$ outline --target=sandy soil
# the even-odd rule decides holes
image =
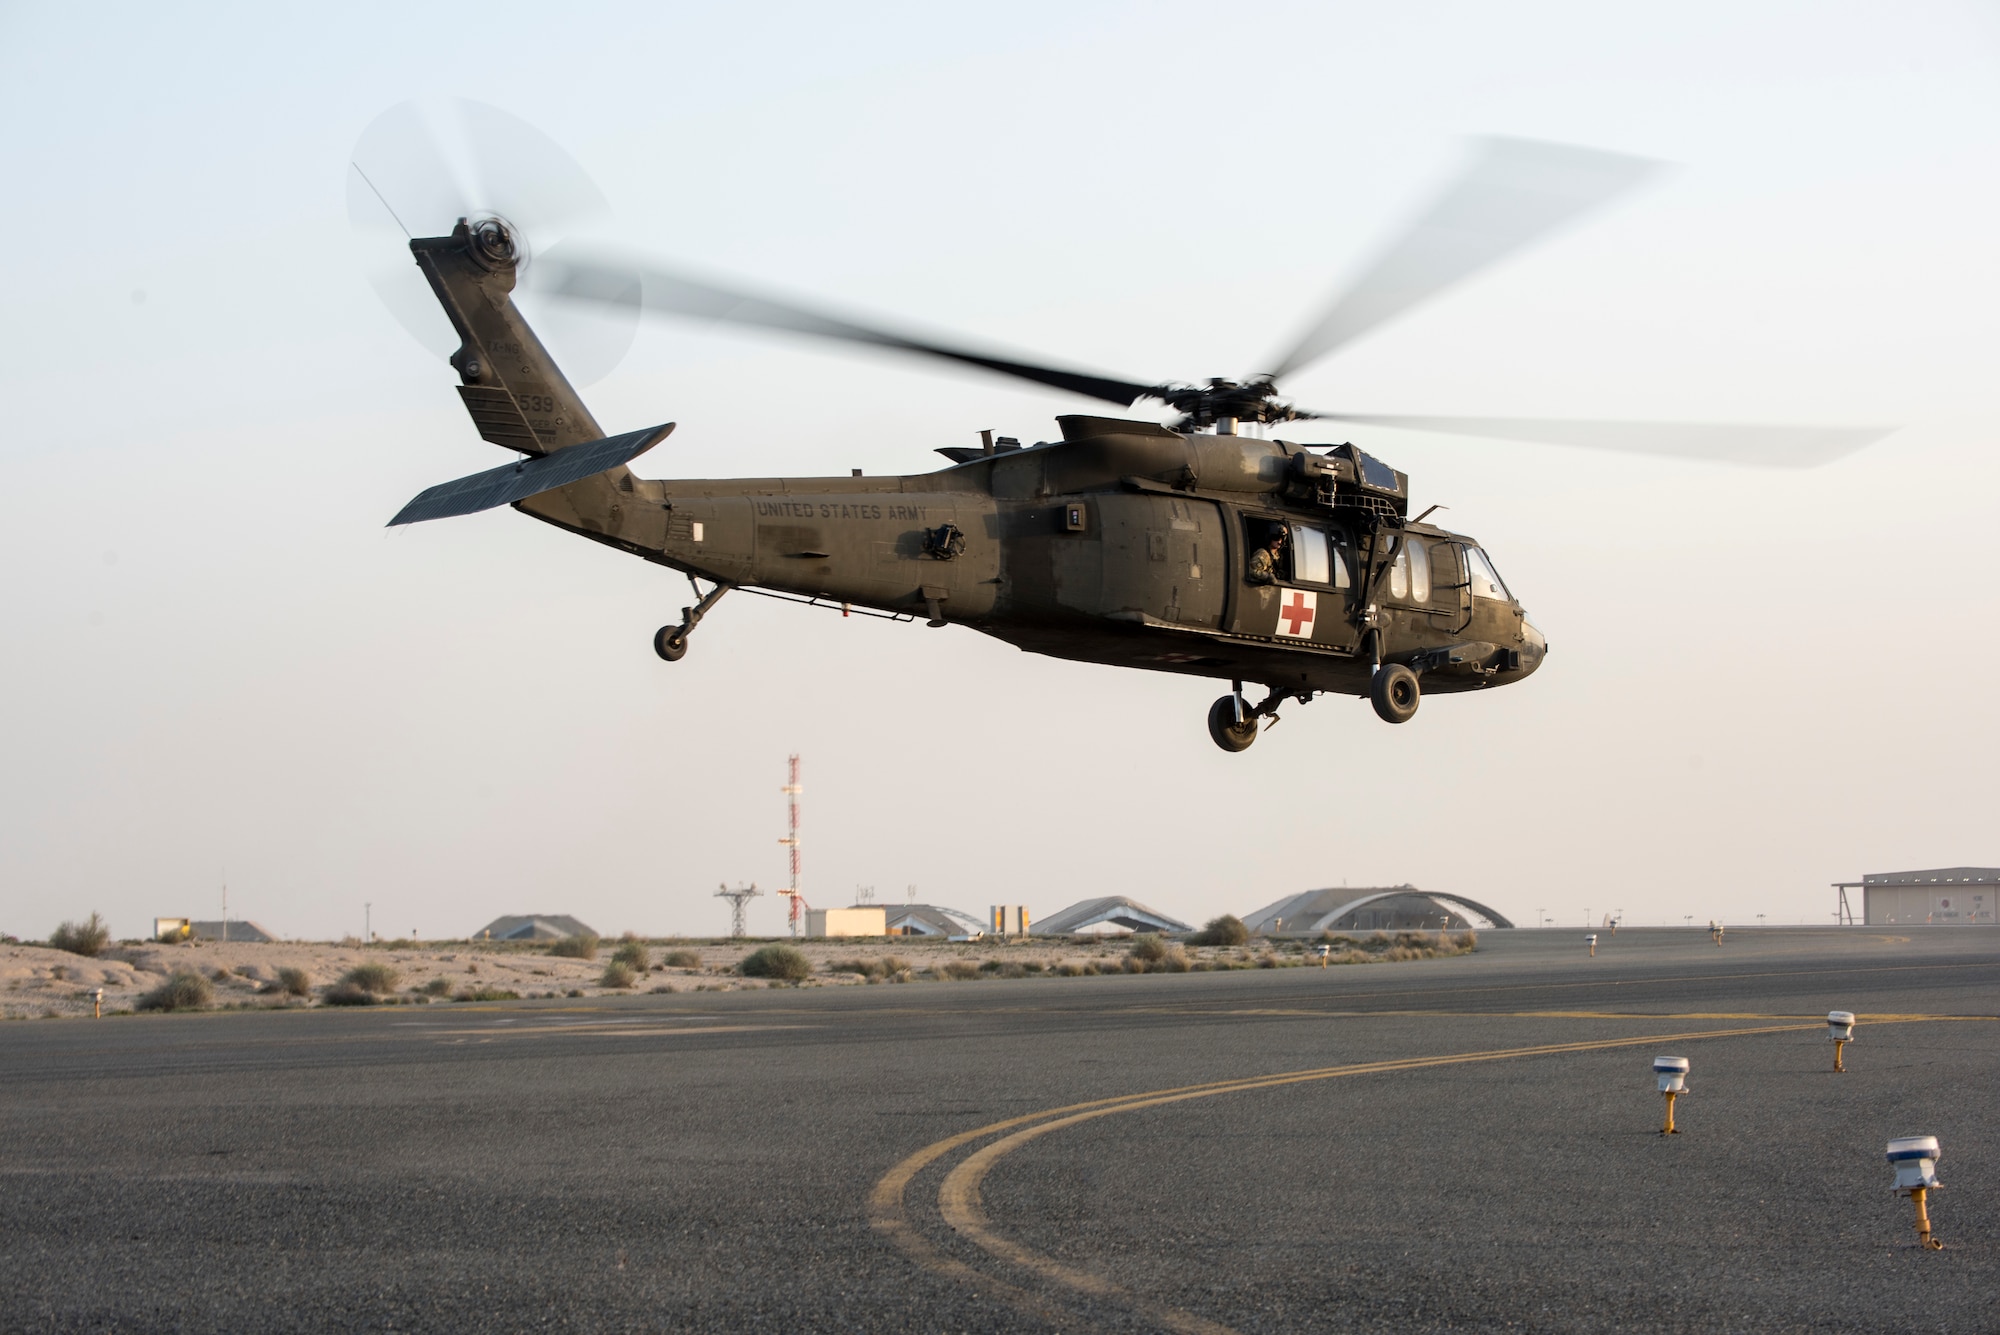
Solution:
[[[191,970],[211,980],[215,1007],[318,1004],[345,972],[364,963],[383,963],[399,975],[394,999],[409,1004],[442,1004],[471,989],[503,990],[527,997],[744,989],[771,985],[734,972],[742,959],[767,941],[649,941],[650,969],[628,990],[600,985],[615,942],[607,942],[594,961],[550,955],[544,942],[532,946],[495,943],[251,943],[113,944],[95,959],[30,944],[0,944],[0,1018],[91,1017],[94,990],[102,986],[105,1015],[132,1011],[141,997],[176,971]],[[1129,952],[1129,940],[1028,939],[950,943],[922,937],[796,941],[816,969],[809,985],[857,985],[886,981],[929,981],[940,968],[996,964],[1012,975],[1016,965],[1036,973],[1068,966],[1116,966]],[[1186,948],[1189,959],[1209,967],[1307,963],[1305,944],[1258,941],[1235,948]],[[311,1001],[283,997],[271,989],[284,968],[302,969],[313,983]],[[887,956],[908,966],[903,972],[877,967],[873,978],[838,967],[854,960],[876,963]],[[695,951],[700,967],[669,967],[660,962],[671,951]],[[421,988],[443,978],[447,995],[426,995]]]

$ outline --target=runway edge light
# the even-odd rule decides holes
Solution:
[[[1911,1196],[1915,1210],[1915,1226],[1922,1249],[1941,1250],[1943,1245],[1933,1236],[1927,1210],[1927,1194],[1930,1189],[1942,1187],[1935,1174],[1935,1162],[1942,1156],[1936,1136],[1906,1136],[1888,1141],[1886,1157],[1896,1172],[1895,1192]]]
[[[1834,1044],[1835,1060],[1833,1070],[1837,1073],[1844,1073],[1843,1050],[1845,1044],[1852,1041],[1855,1024],[1854,1013],[1842,1011],[1829,1011],[1827,1018],[1830,1039]]]
[[[1690,1068],[1689,1060],[1683,1057],[1665,1056],[1656,1056],[1653,1063],[1653,1070],[1656,1076],[1658,1089],[1665,1099],[1665,1120],[1660,1135],[1670,1135],[1678,1133],[1674,1117],[1674,1107],[1677,1096],[1686,1092],[1685,1078]]]

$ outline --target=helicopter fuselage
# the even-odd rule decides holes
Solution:
[[[1152,423],[1074,416],[1059,419],[1065,440],[976,456],[936,472],[904,476],[660,481],[632,478],[611,508],[583,506],[565,488],[519,503],[523,511],[702,579],[976,629],[1033,652],[1085,661],[1259,683],[1289,693],[1365,693],[1380,662],[1402,663],[1422,673],[1426,691],[1467,690],[1519,680],[1538,667],[1546,647],[1471,538],[1393,516],[1394,499],[1348,496],[1341,474],[1381,466],[1364,455],[1330,457],[1287,442],[1173,432]],[[1250,553],[1278,523],[1290,531],[1268,583],[1250,582]]]

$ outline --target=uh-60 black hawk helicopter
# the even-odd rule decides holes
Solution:
[[[1122,406],[1155,399],[1181,414],[1172,425],[1108,416],[1059,416],[1060,440],[1024,446],[984,431],[979,447],[942,447],[948,468],[904,476],[663,480],[639,478],[625,465],[673,431],[673,423],[607,437],[518,310],[511,295],[527,257],[522,231],[499,208],[464,207],[448,234],[410,239],[409,248],[457,336],[458,391],[481,437],[524,458],[423,492],[392,521],[394,525],[502,505],[687,575],[697,600],[653,639],[660,658],[678,662],[699,622],[734,588],[979,631],[1041,655],[1230,681],[1207,715],[1212,738],[1230,752],[1248,748],[1282,703],[1328,693],[1368,697],[1380,718],[1400,724],[1416,714],[1422,693],[1475,691],[1522,681],[1541,665],[1549,646],[1477,540],[1410,514],[1408,476],[1349,443],[1309,446],[1254,435],[1268,426],[1316,418],[1777,464],[1813,464],[1877,438],[1880,430],[1379,417],[1305,412],[1278,399],[1276,381],[1637,183],[1653,164],[1619,155],[1525,141],[1485,140],[1452,186],[1260,376],[1192,385],[1123,380],[1023,361],[720,287],[619,258],[553,251],[538,260],[537,290],[578,301],[727,320],[937,357]],[[1244,695],[1246,681],[1266,688],[1260,701]]]

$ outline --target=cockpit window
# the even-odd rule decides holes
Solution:
[[[1511,602],[1511,596],[1483,550],[1476,547],[1466,547],[1465,552],[1467,560],[1469,585],[1474,596]]]

